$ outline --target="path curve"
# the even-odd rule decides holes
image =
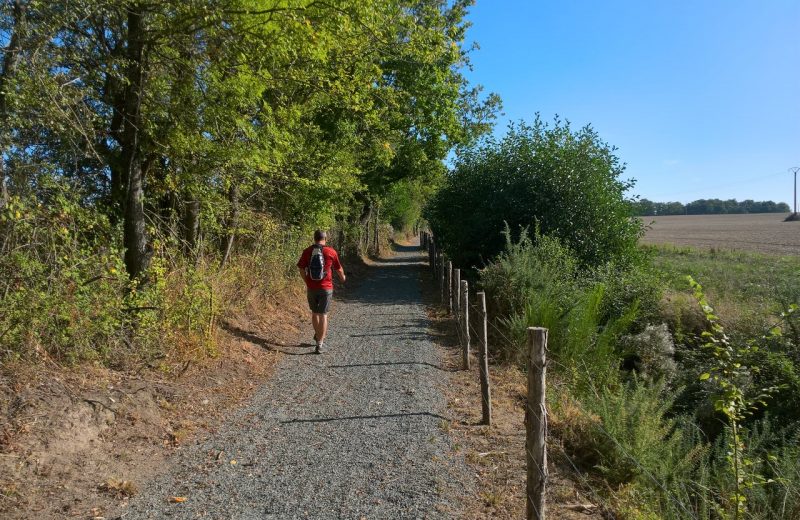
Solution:
[[[449,437],[445,431],[447,408],[441,386],[447,381],[441,358],[431,339],[420,287],[424,255],[415,247],[399,247],[396,255],[372,265],[344,298],[334,300],[328,351],[320,356],[309,353],[310,349],[299,348],[280,362],[274,375],[255,395],[250,403],[234,414],[219,433],[177,455],[169,472],[150,482],[119,516],[125,520],[160,518],[267,519],[317,518],[334,519],[458,518],[458,495],[471,493],[471,477],[463,461],[452,454]],[[172,496],[187,497],[184,503],[168,503]]]

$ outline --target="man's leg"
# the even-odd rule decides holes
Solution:
[[[328,318],[327,314],[319,314],[320,327],[320,331],[317,337],[323,342],[326,337],[328,328]]]
[[[322,326],[322,322],[321,318],[323,315],[316,313],[312,313],[312,324],[315,334],[315,338],[317,341],[317,343],[321,343],[322,339],[324,338],[324,334]]]

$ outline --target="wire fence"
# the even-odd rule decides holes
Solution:
[[[464,309],[460,307],[462,287],[455,287],[458,276],[453,276],[449,269],[457,272],[444,254],[436,248],[435,238],[428,233],[420,244],[428,250],[430,265],[434,279],[440,286],[440,305],[455,320],[458,343],[463,349],[469,337],[482,339],[485,329],[492,332],[492,337],[516,349],[525,348],[524,340],[514,337],[487,316],[485,309],[481,309],[476,302],[470,302],[468,306],[470,319],[464,319]],[[595,431],[604,437],[654,485],[680,514],[680,518],[699,519],[697,513],[683,501],[641,461],[626,448],[625,443],[614,435],[599,421],[591,421]],[[575,461],[561,443],[552,441],[547,444],[547,450],[555,449],[557,455],[566,463],[559,468],[569,472],[571,479],[592,502],[591,506],[600,512],[607,511],[602,504],[606,501],[591,480],[588,472],[580,469],[581,465]],[[530,435],[526,435],[525,454],[529,468],[528,477],[532,475],[540,482],[547,483],[549,471],[537,462],[540,458],[530,450]],[[526,495],[528,518],[545,519],[546,509],[534,500],[529,491]],[[527,418],[533,417],[544,423],[542,430],[547,434],[547,408],[543,405],[539,410],[528,401],[525,408]],[[591,381],[591,374],[588,367],[567,366],[548,356],[545,365],[555,365],[565,373],[579,369],[583,377]],[[592,413],[575,401],[579,414],[591,418]],[[530,425],[526,425],[526,430],[530,431]],[[482,396],[485,404],[486,397]]]

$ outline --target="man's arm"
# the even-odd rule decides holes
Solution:
[[[302,278],[305,282],[307,279],[307,274],[306,270],[308,266],[309,258],[306,257],[306,252],[304,251],[301,255],[296,266]]]
[[[336,272],[341,283],[345,283],[346,278],[343,267],[339,260],[338,253],[335,253],[334,261],[332,267]]]

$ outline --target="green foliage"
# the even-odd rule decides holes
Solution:
[[[557,119],[551,126],[536,118],[532,125],[521,123],[510,127],[506,136],[498,141],[490,137],[480,145],[461,151],[453,168],[426,210],[426,217],[444,250],[461,267],[481,266],[503,250],[502,232],[506,222],[514,232],[529,226],[538,226],[541,234],[556,237],[573,251],[582,266],[597,266],[611,260],[628,261],[637,255],[636,243],[641,230],[640,221],[630,218],[630,207],[624,196],[633,183],[619,179],[624,170],[613,150],[589,126],[574,132],[567,123]]]
[[[767,483],[766,478],[757,471],[755,462],[747,452],[741,432],[743,420],[750,416],[758,405],[766,406],[766,400],[777,391],[776,387],[757,389],[754,395],[746,395],[747,385],[752,373],[759,371],[758,367],[747,366],[747,359],[758,352],[759,348],[754,339],[738,343],[731,341],[705,297],[701,285],[689,277],[688,280],[694,291],[694,295],[705,315],[709,329],[702,334],[705,349],[710,352],[713,362],[709,371],[700,375],[699,380],[710,380],[716,386],[712,395],[714,409],[726,419],[729,429],[726,458],[733,481],[731,493],[727,498],[729,507],[721,506],[719,513],[726,517],[739,518],[748,511],[746,491]],[[780,334],[779,329],[772,329],[769,334],[774,337]]]
[[[433,189],[419,180],[403,180],[394,184],[383,201],[382,209],[384,213],[384,217],[397,231],[405,231],[410,230],[422,219],[422,210]]]
[[[104,359],[116,343],[110,338],[117,336],[124,322],[124,292],[127,282],[112,227],[104,216],[81,207],[63,185],[51,183],[41,187],[46,195],[41,202],[31,197],[12,197],[0,211],[0,313],[0,347],[3,357],[17,357],[48,356],[64,362],[74,362],[87,359]]]
[[[301,244],[299,234],[290,235],[285,228],[272,219],[252,215],[243,221],[240,233],[243,251],[221,271],[216,261],[186,259],[177,253],[179,247],[166,236],[154,240],[154,260],[147,275],[152,283],[138,288],[127,279],[116,239],[118,233],[103,214],[86,208],[76,199],[72,188],[60,182],[41,186],[42,199],[12,197],[0,211],[0,310],[0,359],[48,359],[69,364],[91,361],[117,367],[168,358],[179,359],[216,355],[215,323],[221,318],[245,311],[255,297],[259,300],[281,288],[288,275],[294,275],[294,266]]]
[[[798,508],[796,423],[797,377],[793,356],[798,307],[789,304],[765,334],[752,338],[739,333],[728,336],[696,282],[694,286],[701,309],[698,327],[711,327],[699,342],[685,335],[677,346],[659,311],[663,278],[643,260],[623,268],[612,262],[590,270],[581,269],[573,252],[558,239],[537,233],[532,240],[524,229],[516,242],[506,229],[504,250],[479,273],[491,305],[490,311],[503,334],[490,343],[503,357],[525,365],[525,329],[530,326],[548,327],[551,382],[555,380],[553,430],[572,461],[602,480],[610,504],[622,517],[683,519],[754,518],[793,518]],[[771,432],[771,424],[796,424],[783,432]],[[724,428],[708,428],[724,418]],[[767,409],[779,419],[763,418]],[[695,399],[686,401],[688,391]]]
[[[481,282],[487,293],[494,314],[510,340],[502,343],[505,357],[518,361],[525,360],[526,328],[533,326],[547,327],[550,331],[548,348],[555,360],[564,366],[585,368],[595,377],[605,380],[615,376],[618,354],[615,350],[615,339],[629,329],[638,314],[638,302],[634,301],[617,312],[603,312],[607,298],[606,284],[603,279],[581,276],[575,255],[556,238],[537,234],[534,242],[523,229],[519,241],[513,242],[510,231],[505,230],[506,248],[481,272]]]
[[[669,417],[674,395],[661,384],[648,385],[635,381],[617,388],[607,387],[595,387],[582,398],[582,404],[586,411],[596,418],[592,444],[597,457],[594,466],[613,485],[635,482],[663,491],[675,483],[690,479],[704,451],[696,436],[697,432],[685,419]]]
[[[758,475],[759,485],[743,486],[732,477],[728,466],[732,433],[729,428],[719,437],[707,453],[702,465],[703,470],[696,475],[694,502],[698,511],[702,512],[701,518],[716,518],[731,516],[730,511],[735,511],[737,490],[742,490],[746,511],[741,518],[760,520],[787,520],[796,518],[800,510],[800,442],[797,426],[790,428],[776,426],[780,423],[767,417],[755,427],[741,432],[741,442],[748,447],[749,472]]]
[[[41,351],[68,362],[94,358],[109,364],[128,357],[167,358],[171,349],[182,355],[214,355],[214,323],[242,301],[238,292],[272,291],[292,269],[293,257],[315,227],[342,231],[340,249],[355,250],[367,209],[386,200],[387,216],[404,226],[419,219],[420,206],[442,176],[447,154],[489,130],[500,100],[468,84],[461,72],[469,63],[464,41],[469,0],[280,1],[271,6],[255,0],[223,0],[211,3],[144,0],[132,3],[75,1],[23,2],[25,10],[14,10],[15,1],[0,4],[0,33],[15,41],[0,49],[0,62],[13,64],[0,71],[0,208],[7,219],[0,230],[4,292],[0,304],[0,344],[9,356]],[[124,249],[129,274],[141,274],[133,285],[125,279],[120,261]],[[142,177],[141,192],[133,189],[136,177]]]
[[[524,309],[531,295],[541,295],[542,300],[551,301],[556,308],[563,308],[570,304],[578,285],[578,266],[573,254],[557,239],[537,233],[535,243],[531,238],[527,229],[522,229],[518,241],[514,240],[507,224],[503,236],[505,240],[505,249],[492,260],[480,273],[482,286],[486,289],[493,313],[498,316],[509,316]]]

